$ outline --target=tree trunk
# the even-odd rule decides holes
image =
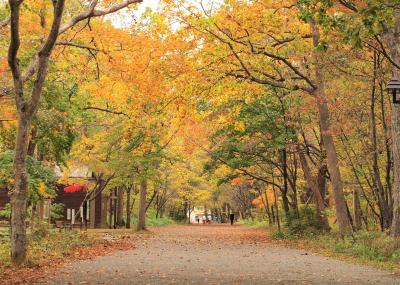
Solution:
[[[267,193],[266,189],[264,193],[265,197],[265,204],[266,212],[268,217],[269,225],[272,225],[273,221],[272,220],[270,209]]]
[[[117,223],[117,214],[118,216],[117,210],[118,196],[117,198],[118,193],[116,188],[114,191],[114,197],[113,214],[114,214],[113,219],[114,217],[113,222],[113,228],[116,229],[118,224]]]
[[[121,226],[122,224],[123,226],[123,191],[122,187],[118,187],[117,194],[118,203],[117,204],[117,225]]]
[[[129,229],[130,229],[131,225],[131,193],[132,189],[129,187],[128,186],[126,193],[127,193],[126,204],[126,228]]]
[[[281,229],[280,224],[279,211],[278,204],[277,199],[278,201],[277,194],[275,188],[274,184],[273,186],[272,184],[274,196],[274,202],[276,219],[278,227],[279,232]]]
[[[285,212],[286,217],[288,217],[289,213],[289,201],[287,197],[288,193],[288,181],[287,162],[287,154],[286,149],[283,149],[281,152],[281,160],[283,172],[283,181],[282,200],[283,208]]]
[[[327,204],[326,201],[326,185],[327,187],[326,178],[327,168],[326,164],[321,164],[318,171],[317,182],[318,188],[325,206],[325,205],[329,205],[329,201]]]
[[[388,127],[386,116],[384,97],[384,93],[383,86],[382,82],[380,82],[380,98],[381,114],[382,126],[384,131],[385,143],[386,162],[385,173],[386,188],[389,204],[391,219],[393,218],[392,213],[393,215],[393,202],[392,183],[391,174],[393,166],[392,159],[391,144],[390,131]],[[380,61],[377,62],[380,64]]]
[[[111,198],[112,194],[111,192],[109,199],[109,204],[110,202],[109,209],[109,226],[110,230],[112,227],[112,223],[113,219],[112,221],[113,209],[113,203],[116,203],[114,202],[116,201]]]
[[[192,211],[192,207],[190,203],[188,203],[188,210],[187,214],[188,224],[191,224],[191,220],[190,219]]]
[[[392,145],[393,167],[394,182],[393,187],[393,215],[391,229],[391,237],[400,237],[400,104],[392,104]],[[390,51],[391,58],[395,63],[400,64],[400,56],[399,52],[400,46],[400,11],[397,9],[395,9],[395,24],[393,29],[386,35],[387,45],[389,47]],[[400,70],[396,67],[394,65],[392,69],[393,73],[393,77],[400,80]]]
[[[340,235],[343,236],[351,233],[352,230],[349,218],[347,214],[347,206],[343,190],[341,174],[339,169],[338,160],[336,149],[331,131],[331,126],[330,117],[327,100],[325,96],[324,77],[324,69],[322,61],[322,53],[317,50],[320,36],[318,27],[314,21],[310,21],[313,37],[313,44],[315,49],[314,53],[316,90],[313,92],[316,99],[318,109],[321,132],[321,137],[326,151],[328,168],[331,178],[331,182],[333,190],[333,195],[335,202],[336,217],[338,222]]]
[[[157,220],[159,218],[160,212],[159,198],[157,195],[155,203],[156,216],[155,216]]]
[[[275,224],[276,220],[275,209],[274,211],[275,207],[275,204],[272,204],[271,207],[271,217],[274,224]]]
[[[325,207],[324,206],[324,202],[322,198],[322,196],[315,182],[315,180],[311,173],[308,163],[304,154],[300,148],[298,148],[299,159],[303,170],[304,177],[307,183],[311,190],[312,190],[316,207],[318,213],[321,214]]]
[[[394,172],[393,170],[394,175],[393,196],[393,216],[391,228],[391,235],[394,237],[400,237],[400,105],[394,104],[392,114],[392,145],[394,168]]]
[[[362,212],[361,208],[360,199],[359,189],[355,189],[354,191],[353,189],[353,199],[354,217],[354,226],[355,230],[360,230],[362,226]]]
[[[15,185],[10,194],[11,214],[11,258],[14,263],[19,265],[25,261],[27,249],[26,228],[25,220],[26,216],[26,207],[28,195],[28,180],[27,175],[26,160],[28,145],[28,138],[30,119],[25,119],[25,115],[19,114],[16,141],[14,165],[15,177]]]
[[[35,125],[31,130],[30,140],[28,146],[27,154],[30,156],[33,156],[35,151],[36,145],[36,141],[37,129]]]
[[[306,180],[308,185],[311,189],[313,193],[314,199],[316,205],[317,217],[323,223],[325,228],[329,230],[329,225],[327,220],[323,212],[325,208],[324,201],[321,194],[314,177],[312,175],[305,156],[302,150],[298,147],[299,161],[300,159],[301,167],[302,167],[305,179]]]
[[[21,44],[20,37],[20,12],[22,1],[16,0],[9,0],[10,14],[10,41],[8,52],[8,64],[12,74],[14,89],[15,101],[18,117],[18,121],[16,142],[14,164],[14,177],[15,185],[13,190],[10,194],[10,201],[12,210],[11,225],[11,259],[14,264],[20,264],[24,262],[26,257],[26,230],[25,226],[26,204],[28,196],[28,191],[26,167],[26,158],[28,146],[28,134],[32,117],[38,109],[43,86],[47,75],[49,59],[59,35],[70,29],[80,22],[89,18],[102,16],[113,13],[130,5],[136,1],[125,1],[124,3],[112,6],[113,9],[108,9],[102,13],[94,14],[93,11],[99,1],[92,1],[88,12],[78,14],[80,15],[72,18],[75,20],[65,24],[61,27],[62,17],[64,10],[65,0],[52,0],[53,8],[53,18],[50,30],[46,39],[31,59],[24,73],[21,70],[20,61],[18,57],[18,52]],[[24,91],[24,84],[29,80],[32,82],[30,96],[25,96]],[[42,20],[41,25],[46,25]],[[30,80],[34,76],[34,80]]]
[[[160,210],[160,215],[158,216],[162,219],[164,215],[164,206],[162,206]]]
[[[57,39],[59,29],[64,8],[64,0],[53,2],[54,10],[54,14],[52,26],[47,38],[37,54],[36,77],[31,90],[31,95],[29,99],[24,95],[24,82],[22,78],[20,67],[20,62],[17,56],[20,45],[20,36],[19,32],[20,20],[20,9],[22,1],[9,1],[10,11],[10,43],[8,53],[8,62],[13,78],[15,98],[15,103],[17,108],[18,118],[14,163],[14,175],[15,185],[13,190],[10,195],[11,211],[11,259],[13,263],[19,265],[25,261],[27,248],[25,219],[26,215],[26,207],[28,195],[28,187],[26,161],[29,140],[28,135],[30,127],[31,119],[37,110],[43,86],[47,73],[49,57]]]
[[[146,198],[147,194],[147,181],[145,180],[144,179],[141,183],[139,194],[139,205],[138,218],[138,222],[136,228],[137,231],[145,230],[146,228],[145,224],[146,212],[147,202]]]
[[[35,203],[33,202],[31,206],[31,215],[30,224],[30,228],[33,229],[35,228],[35,224],[37,216],[37,203]]]
[[[377,138],[375,106],[376,94],[376,74],[377,64],[376,51],[374,54],[373,83],[372,82],[371,100],[370,112],[371,122],[371,135],[372,149],[373,175],[373,181],[374,187],[373,187],[377,194],[378,200],[378,205],[380,210],[381,226],[382,231],[390,227],[390,213],[389,208],[388,201],[385,197],[385,191],[381,180],[378,159],[378,153]]]

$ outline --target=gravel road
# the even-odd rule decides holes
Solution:
[[[151,233],[139,235],[135,241],[137,248],[132,250],[116,252],[115,255],[99,257],[93,260],[84,261],[67,264],[59,275],[45,281],[45,284],[149,284],[153,285],[176,284],[266,284],[276,285],[311,284],[315,285],[326,284],[394,284],[400,284],[400,278],[378,270],[308,253],[304,251],[282,247],[270,242],[265,232],[259,229],[252,229],[240,226],[218,225],[199,225],[183,226],[150,228]]]

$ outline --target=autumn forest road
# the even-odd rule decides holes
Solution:
[[[219,225],[215,226],[203,225],[197,226],[174,226],[155,228],[151,228],[152,234],[144,234],[136,240],[137,248],[132,250],[116,252],[113,256],[99,257],[93,260],[76,262],[66,265],[62,273],[47,280],[44,284],[149,284],[153,285],[174,284],[306,284],[400,284],[400,279],[387,273],[364,266],[355,265],[325,257],[305,253],[304,251],[286,248],[269,243],[264,231],[237,226]]]

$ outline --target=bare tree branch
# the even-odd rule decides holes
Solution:
[[[83,108],[83,110],[94,110],[103,112],[110,113],[118,115],[123,115],[127,117],[129,117],[129,115],[123,112],[119,111],[114,111],[107,108],[103,108],[90,106],[88,107]]]
[[[44,44],[39,51],[37,56],[38,60],[37,77],[33,86],[31,98],[29,104],[29,115],[33,115],[34,112],[36,112],[42,90],[43,86],[47,73],[48,64],[51,52],[54,47],[59,34],[60,25],[61,25],[62,16],[64,9],[65,0],[58,0],[54,5],[54,14],[52,26],[48,36]]]
[[[63,33],[80,22],[86,19],[93,17],[98,17],[113,13],[118,11],[132,4],[139,3],[143,2],[141,1],[143,0],[126,0],[118,4],[113,5],[107,8],[101,9],[95,9],[98,2],[97,0],[93,0],[90,4],[88,9],[72,18],[69,22],[62,25],[59,31],[59,35]]]
[[[97,4],[98,4],[98,0],[93,0],[90,4],[88,8],[84,11],[75,16],[68,22],[60,26],[58,32],[58,36],[64,33],[68,30],[73,27],[80,22],[89,19],[93,17],[98,17],[113,13],[125,8],[136,3],[140,3],[144,0],[126,0],[118,4],[113,5],[107,8],[101,9],[95,9]],[[36,55],[29,63],[22,77],[22,82],[24,82],[31,78],[37,71],[38,67],[38,55]]]
[[[21,1],[17,0],[10,0],[9,3],[11,12],[10,29],[10,43],[8,53],[8,63],[10,67],[13,77],[14,87],[16,96],[15,97],[17,107],[19,110],[24,109],[26,103],[23,96],[23,83],[21,79],[21,75],[20,71],[19,60],[17,56],[20,45],[19,25],[20,23],[20,9]]]
[[[356,6],[351,2],[353,1],[339,0],[339,3],[343,6],[354,12],[358,12],[358,10]]]
[[[103,51],[95,47],[91,47],[86,45],[76,43],[65,41],[60,41],[55,44],[57,45],[67,46],[74,47],[89,50],[98,52]]]

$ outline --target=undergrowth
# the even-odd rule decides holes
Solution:
[[[146,226],[164,226],[171,225],[176,223],[174,220],[167,216],[165,216],[161,218],[160,217],[156,218],[152,213],[150,213],[146,215]],[[133,229],[135,224],[136,226],[137,221],[137,217],[132,216],[132,227]]]
[[[72,252],[72,250],[78,247],[82,247],[94,245],[103,241],[93,236],[87,236],[85,232],[81,232],[77,230],[65,230],[61,231],[54,229],[50,226],[45,224],[39,224],[28,236],[29,245],[28,246],[28,256],[26,265],[33,266],[48,262],[50,260],[54,260],[66,256]],[[10,265],[10,243],[9,234],[7,234],[8,228],[1,231],[3,237],[0,241],[0,267]]]
[[[251,227],[264,228],[268,228],[270,226],[268,222],[269,221],[264,220],[248,219],[242,219],[237,222],[237,224],[242,225],[248,226]]]
[[[281,222],[281,230],[276,229],[276,225],[272,226],[268,226],[268,221],[260,221],[242,220],[240,224],[253,227],[268,228],[272,239],[284,241],[290,245],[304,249],[310,250],[330,256],[347,259],[357,262],[374,266],[375,267],[394,271],[400,274],[400,239],[395,239],[383,232],[371,231],[359,231],[350,236],[340,237],[335,227],[329,232],[324,231],[324,227],[316,218],[311,207],[307,209],[300,209],[300,215],[295,214],[291,214]]]
[[[375,232],[359,231],[352,236],[348,236],[343,239],[336,237],[329,237],[327,240],[326,237],[320,237],[319,242],[323,243],[335,252],[358,257],[367,260],[371,260],[379,262],[389,262],[400,263],[400,239],[395,239],[382,232]]]
[[[167,217],[159,218],[154,217],[156,216],[149,216],[151,217],[147,217],[146,222],[147,225],[150,226],[165,226],[170,225],[175,223],[171,218]]]

